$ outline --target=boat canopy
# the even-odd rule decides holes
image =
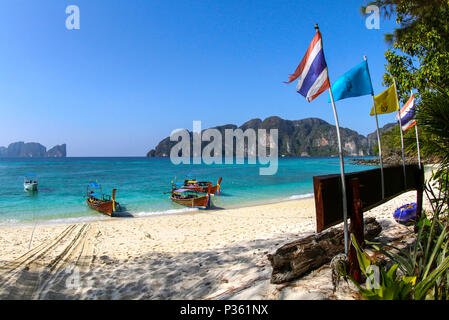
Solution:
[[[99,184],[95,182],[91,182],[90,184],[89,182],[89,186],[92,188],[99,188]]]
[[[25,175],[25,177],[36,177],[36,175],[34,174],[29,174]]]
[[[90,193],[89,196],[94,196],[92,197],[99,196],[101,195],[98,193]]]
[[[172,192],[178,193],[182,193],[187,191],[191,191],[193,190],[185,189],[177,189]]]

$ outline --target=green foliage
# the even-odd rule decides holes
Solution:
[[[433,198],[435,210],[440,211],[446,206],[446,213],[449,202],[448,180],[449,172],[449,93],[436,91],[437,92],[427,93],[423,95],[423,106],[418,111],[417,120],[423,129],[431,138],[426,143],[426,149],[431,153],[440,157],[441,160],[435,173],[433,174],[432,179],[436,184],[438,195],[432,194]],[[430,187],[428,192],[434,192]]]
[[[385,250],[374,243],[371,243],[372,247],[389,258],[398,265],[398,267],[406,277],[414,277],[416,280],[416,284],[413,288],[413,299],[449,299],[447,276],[448,278],[449,258],[448,248],[449,234],[447,221],[444,225],[439,219],[439,215],[435,215],[431,220],[423,216],[417,225],[419,230],[414,245],[407,250],[400,250],[391,246],[387,246],[391,249],[394,249],[397,253]]]
[[[396,253],[379,248],[377,244],[372,243],[373,248],[391,259],[394,264],[388,269],[379,263],[373,263],[368,256],[358,245],[352,234],[352,243],[356,250],[361,271],[368,279],[366,288],[360,285],[348,276],[351,281],[357,286],[361,295],[367,300],[398,300],[411,299],[415,300],[430,299],[449,299],[448,289],[449,265],[448,243],[449,239],[448,225],[443,226],[436,217],[430,221],[424,217],[419,224],[419,232],[415,242],[408,252],[404,252],[396,248]],[[425,229],[430,225],[430,232]],[[442,228],[437,229],[437,225]]]
[[[408,248],[400,249],[390,245],[383,245],[373,242],[367,242],[373,249],[387,257],[392,265],[388,268],[379,262],[373,262],[369,257],[358,245],[353,235],[351,235],[353,245],[357,252],[357,256],[361,270],[368,280],[365,288],[355,282],[350,276],[346,275],[358,288],[361,295],[366,299],[384,300],[388,299],[437,300],[449,300],[449,211],[447,202],[449,191],[449,171],[440,169],[433,173],[431,178],[426,184],[425,190],[433,209],[433,214],[430,219],[424,214],[416,224],[417,233],[410,233],[415,237],[415,241]],[[377,269],[377,274],[373,271]],[[373,284],[372,279],[376,280]]]
[[[388,258],[394,264],[388,269],[379,263],[372,262],[366,253],[362,251],[352,235],[352,243],[357,252],[358,259],[361,270],[368,280],[375,278],[373,265],[378,270],[376,286],[368,282],[366,288],[356,283],[351,277],[347,276],[358,288],[363,297],[367,299],[409,299],[420,300],[424,299],[441,300],[449,300],[449,224],[447,200],[449,192],[449,171],[438,170],[426,184],[426,193],[432,206],[433,214],[430,220],[426,215],[422,215],[420,219],[416,224],[417,234],[412,233],[416,239],[412,245],[405,249],[400,249],[390,245],[380,245],[380,243],[366,242],[371,247]]]
[[[432,206],[434,212],[438,212],[438,215],[442,215],[447,217],[449,214],[449,168],[442,165],[437,168],[437,171],[432,171],[432,175],[431,180],[426,188],[426,193],[429,199]]]
[[[364,275],[370,280],[365,288],[361,286],[349,276],[349,278],[358,288],[361,295],[368,300],[402,300],[411,298],[412,289],[415,284],[416,277],[400,276],[398,273],[398,264],[392,265],[388,270],[379,263],[373,263],[368,256],[358,245],[353,234],[352,236],[351,234],[352,244],[356,249],[360,268]]]
[[[391,18],[395,15],[396,21],[399,25],[392,34],[388,34],[384,37],[393,47],[385,53],[387,61],[384,83],[388,86],[392,84],[392,75],[396,80],[400,98],[404,103],[412,89],[417,89],[420,94],[430,90],[435,90],[449,83],[449,42],[445,39],[449,39],[449,2],[445,0],[378,0],[370,3],[377,5],[383,12],[386,18]]]
[[[363,296],[368,299],[449,299],[449,235],[448,214],[449,194],[448,190],[449,170],[449,40],[449,0],[378,0],[370,3],[379,6],[387,18],[395,17],[399,26],[392,34],[388,34],[384,37],[392,46],[385,54],[387,62],[384,84],[389,87],[396,80],[400,100],[404,103],[408,100],[411,90],[417,89],[415,104],[418,109],[417,122],[420,129],[420,144],[423,157],[434,156],[441,158],[439,166],[426,186],[426,193],[433,208],[433,216],[429,220],[424,214],[417,224],[418,230],[414,243],[406,250],[400,250],[391,246],[387,246],[390,250],[386,250],[378,244],[371,243],[372,247],[389,258],[394,264],[388,269],[376,264],[381,270],[378,289],[358,287]],[[401,149],[399,130],[391,130],[382,136],[383,152]],[[370,262],[354,241],[362,271],[368,276],[373,276],[366,271]],[[407,153],[413,152],[415,135],[411,129],[405,133],[404,139]]]
[[[393,46],[385,54],[387,62],[384,77],[384,84],[389,87],[395,78],[397,86],[399,99],[404,103],[408,100],[411,90],[415,90],[415,104],[418,108],[418,123],[421,130],[420,137],[424,141],[421,145],[424,156],[429,155],[444,157],[447,165],[449,161],[448,151],[449,147],[448,140],[449,126],[449,40],[449,1],[445,0],[377,0],[369,3],[378,6],[387,18],[395,17],[396,21],[399,25],[392,34],[385,35],[386,40]],[[395,146],[400,148],[396,138],[392,142]],[[413,144],[412,140],[408,141]]]
[[[401,155],[401,139],[398,125],[390,130],[386,131],[381,135],[382,149],[383,155],[395,154]],[[441,152],[435,152],[434,142],[438,140],[433,135],[419,127],[418,132],[419,136],[421,159],[436,158],[440,158]],[[416,157],[418,152],[416,138],[415,128],[411,128],[404,132],[403,131],[405,156]],[[373,154],[378,155],[378,146],[377,142],[373,148]]]
[[[440,155],[443,159],[443,165],[447,167],[449,164],[449,93],[441,92],[424,93],[422,107],[418,109],[417,121],[426,133],[428,136],[434,137],[426,142],[431,153]]]

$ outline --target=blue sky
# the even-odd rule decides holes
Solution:
[[[0,105],[1,114],[0,147],[15,141],[40,142],[49,148],[56,144],[68,143],[68,156],[142,156],[177,127],[192,130],[192,120],[201,120],[204,128],[231,123],[239,125],[252,118],[264,118],[275,115],[289,120],[318,117],[335,124],[327,92],[310,103],[295,91],[296,82],[288,85],[283,83],[298,65],[315,33],[314,24],[319,22],[331,83],[367,56],[375,93],[381,93],[387,44],[383,40],[383,34],[392,30],[395,23],[381,19],[380,30],[367,29],[359,8],[365,1],[291,1],[233,0],[169,1],[131,0],[125,1],[91,0],[49,1],[1,0],[0,5]],[[336,102],[341,126],[353,129],[365,135],[375,130],[375,119],[369,116],[372,98],[367,96]],[[75,4],[80,8],[80,30],[68,30],[65,26],[67,6]],[[394,115],[384,115],[379,118],[381,125],[394,121]]]

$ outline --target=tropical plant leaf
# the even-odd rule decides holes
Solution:
[[[433,285],[439,276],[443,275],[443,274],[449,267],[449,257],[446,257],[444,261],[432,272],[424,279],[415,286],[414,294],[414,298],[418,300],[419,300],[426,296],[427,292]]]
[[[351,240],[352,244],[355,248],[357,253],[357,257],[360,267],[361,271],[363,272],[365,276],[369,276],[367,274],[367,268],[371,265],[371,261],[366,253],[361,250],[357,243],[357,241],[355,238],[354,234],[351,233]]]
[[[424,270],[423,277],[424,278],[426,278],[438,253],[443,249],[442,245],[444,240],[448,238],[448,232],[445,231],[444,227],[443,230],[437,240],[433,250],[430,257]]]

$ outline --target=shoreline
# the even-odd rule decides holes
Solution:
[[[314,198],[314,193],[306,193],[291,196],[286,198],[277,198],[231,205],[225,208],[216,207],[216,209],[201,210],[193,208],[181,207],[174,209],[170,209],[163,211],[151,211],[147,212],[143,211],[132,213],[128,213],[132,216],[120,216],[120,212],[118,216],[109,217],[93,211],[92,213],[98,216],[84,216],[76,217],[60,218],[45,220],[36,220],[32,222],[18,222],[6,223],[0,222],[0,228],[19,227],[33,227],[34,225],[41,226],[62,225],[82,223],[87,223],[101,221],[106,221],[118,219],[134,219],[149,218],[163,216],[179,215],[190,214],[194,212],[201,212],[206,213],[226,210],[241,209],[267,205],[283,202],[286,202]],[[128,212],[124,212],[125,215]]]
[[[247,299],[357,299],[353,289],[344,286],[333,294],[330,270],[326,265],[287,285],[275,285],[270,283],[271,265],[266,256],[283,245],[316,231],[314,198],[306,198],[248,207],[205,212],[197,211],[191,213],[153,216],[149,219],[110,219],[86,223],[39,226],[33,231],[33,227],[1,227],[0,242],[2,253],[0,264],[0,274],[9,280],[0,289],[0,299],[18,298],[45,299]],[[382,236],[394,237],[410,230],[395,222],[392,215],[394,210],[401,205],[416,200],[416,192],[410,191],[364,214],[375,217],[383,227]],[[30,277],[30,272],[40,273],[47,271],[53,275],[43,285],[44,290],[34,290],[36,284],[20,281]],[[65,286],[70,275],[67,271],[78,267],[80,280],[77,287]],[[27,266],[18,273],[16,267],[11,272],[8,266]],[[30,290],[22,290],[24,286],[30,286]]]
[[[90,210],[82,198],[85,192],[85,182],[95,178],[90,175],[104,175],[104,189],[118,188],[118,200],[123,206],[123,215],[138,217],[165,214],[171,214],[177,210],[183,210],[184,207],[173,204],[162,195],[164,190],[169,190],[167,183],[171,179],[182,176],[181,171],[193,172],[197,175],[207,175],[202,178],[214,181],[221,176],[227,177],[222,186],[223,194],[215,199],[216,210],[246,207],[311,196],[313,191],[312,176],[330,172],[338,173],[338,158],[321,157],[315,158],[290,158],[286,161],[279,159],[280,167],[279,177],[264,178],[259,175],[256,166],[247,165],[231,166],[218,166],[204,171],[205,166],[198,166],[185,169],[174,166],[169,161],[157,161],[153,164],[148,164],[145,157],[143,161],[124,157],[123,160],[107,157],[100,160],[79,161],[68,157],[64,165],[49,166],[49,173],[41,178],[39,192],[31,195],[21,192],[22,187],[18,180],[18,174],[10,174],[4,170],[6,187],[3,193],[6,201],[0,205],[0,226],[24,226],[37,224],[42,225],[91,221],[104,219],[103,215]],[[65,185],[60,175],[62,168],[78,170],[79,174],[70,174],[70,184]],[[5,164],[7,168],[11,167],[18,172],[28,171],[30,164],[18,164]],[[47,158],[42,163],[33,157],[30,161],[38,166],[33,171],[44,170]],[[364,170],[364,168],[350,165],[350,171]],[[304,166],[308,168],[302,175],[301,171]]]
[[[168,236],[166,231],[171,228],[175,230],[185,226],[190,230],[184,234],[191,233],[193,229],[209,236],[208,227],[217,232],[216,227],[228,231],[232,234],[226,241],[234,242],[234,231],[230,229],[232,225],[242,230],[253,227],[252,223],[265,226],[267,233],[276,232],[280,219],[284,220],[286,229],[292,229],[293,220],[301,221],[315,217],[315,205],[313,197],[300,199],[287,199],[283,201],[273,201],[269,203],[219,210],[196,210],[167,214],[162,214],[131,218],[116,217],[92,220],[85,222],[65,222],[50,224],[6,225],[0,226],[0,247],[8,251],[6,247],[13,242],[17,245],[21,245],[21,255],[27,251],[30,240],[30,236],[34,228],[34,234],[31,248],[36,247],[42,242],[47,240],[58,232],[70,226],[91,225],[108,228],[112,227],[118,231],[126,233],[130,230],[144,226]],[[313,231],[310,227],[311,224],[315,225],[314,218],[305,225],[296,227]],[[253,229],[253,233],[260,234],[259,230]],[[204,224],[201,220],[213,222]],[[241,226],[239,219],[244,219]],[[111,234],[112,239],[117,235]],[[227,224],[220,224],[224,220]],[[199,225],[193,221],[200,221]],[[8,255],[3,254],[3,259]],[[198,246],[203,245],[198,242]],[[9,250],[14,250],[11,246]]]

